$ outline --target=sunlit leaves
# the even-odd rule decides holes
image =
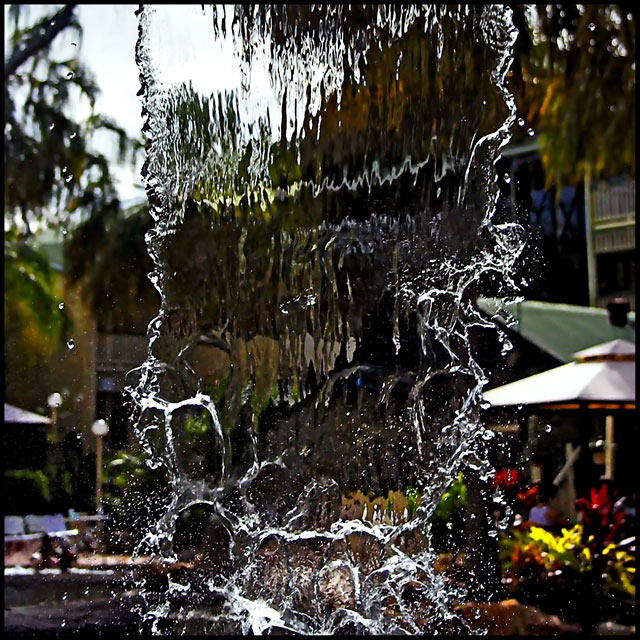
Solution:
[[[59,297],[56,289],[55,274],[46,257],[31,245],[17,238],[14,233],[5,231],[4,252],[4,286],[5,290],[4,311],[5,330],[14,332],[20,345],[26,365],[31,366],[45,359],[54,349],[68,321],[65,312],[58,307]]]
[[[511,87],[514,91],[520,112],[538,134],[541,154],[548,184],[583,180],[585,169],[589,165],[594,177],[610,177],[626,172],[635,173],[635,9],[614,5],[536,5],[527,12],[519,4],[513,14],[520,29],[516,46],[517,67],[511,78]]]

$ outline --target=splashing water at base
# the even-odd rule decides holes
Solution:
[[[156,268],[150,277],[162,297],[159,314],[149,326],[148,360],[130,375],[129,391],[135,402],[136,432],[150,467],[166,475],[168,489],[154,506],[158,516],[138,549],[170,564],[191,544],[200,551],[191,575],[169,574],[167,581],[140,580],[146,626],[153,631],[232,633],[380,633],[448,631],[464,628],[451,605],[465,595],[434,572],[429,520],[440,497],[463,467],[489,472],[479,418],[485,375],[475,356],[481,333],[496,330],[475,307],[478,296],[515,296],[514,265],[523,246],[523,229],[509,220],[494,220],[499,186],[494,164],[516,115],[504,83],[515,35],[506,7],[276,5],[232,7],[143,7],[139,12],[137,60],[141,75],[147,158],[142,172],[155,225],[146,238]],[[185,525],[200,517],[196,541],[186,542]]]

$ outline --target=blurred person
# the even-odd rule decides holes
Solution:
[[[40,553],[40,558],[36,568],[40,569],[51,568],[57,564],[57,555],[55,545],[55,540],[47,534],[45,534],[42,539],[42,543],[39,551]]]
[[[623,504],[624,520],[622,527],[622,537],[629,537],[635,535],[636,521],[636,492],[634,488],[624,500]]]
[[[63,537],[60,544],[61,548],[59,560],[59,566],[62,572],[66,572],[73,564],[77,557],[75,550],[73,546],[70,541]]]
[[[554,496],[554,491],[551,489],[544,489],[540,488],[536,498],[536,503],[530,510],[528,520],[530,524],[550,530],[559,530],[561,527],[570,525],[569,519],[565,516],[557,509],[551,506],[551,502]]]

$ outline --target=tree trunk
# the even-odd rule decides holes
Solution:
[[[63,7],[44,28],[46,32],[31,39],[24,48],[15,51],[10,58],[5,64],[5,80],[15,73],[20,66],[30,58],[50,45],[54,38],[62,31],[71,25],[74,18],[73,13],[77,5],[71,4]]]

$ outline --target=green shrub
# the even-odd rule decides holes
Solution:
[[[43,470],[4,470],[4,490],[5,512],[17,515],[26,515],[30,513],[43,513],[48,511],[51,501],[51,485],[49,477]]]

